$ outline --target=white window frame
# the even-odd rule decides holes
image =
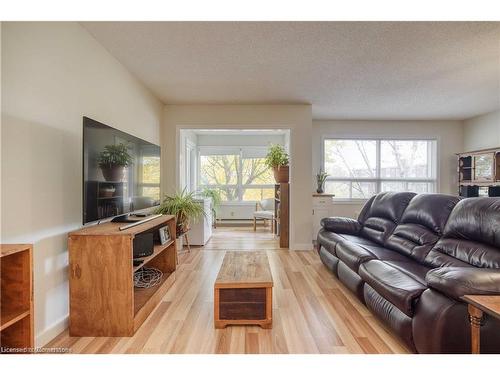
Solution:
[[[382,182],[402,182],[406,184],[409,182],[433,183],[434,187],[433,192],[439,192],[439,159],[440,141],[439,137],[409,137],[399,136],[395,137],[375,136],[368,136],[364,137],[343,135],[323,135],[321,138],[321,150],[320,161],[321,169],[325,171],[325,142],[328,140],[342,140],[365,141],[376,141],[376,178],[339,178],[328,176],[326,181],[341,182],[351,182],[350,187],[350,198],[332,198],[338,203],[365,203],[370,198],[352,198],[352,182],[374,182],[376,186],[375,194],[381,192],[381,186]],[[431,165],[433,178],[408,178],[404,179],[384,178],[380,177],[381,163],[381,141],[434,141],[434,149],[430,150],[432,161]]]
[[[242,200],[243,193],[246,188],[265,189],[274,189],[275,184],[248,184],[244,185],[240,180],[235,184],[228,184],[224,185],[216,184],[201,184],[201,157],[202,151],[205,151],[205,155],[209,155],[210,150],[218,151],[212,155],[220,154],[218,155],[233,155],[235,150],[239,150],[239,167],[242,171],[243,157],[243,149],[251,151],[260,151],[264,154],[266,153],[268,148],[265,146],[198,146],[196,164],[196,171],[197,191],[204,187],[213,188],[227,187],[237,189],[238,200],[221,202],[221,206],[237,205],[246,206],[254,206],[257,201]],[[223,152],[227,149],[227,153]]]

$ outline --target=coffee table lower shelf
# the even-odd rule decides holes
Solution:
[[[228,288],[215,286],[214,291],[214,322],[215,328],[220,329],[224,328],[229,325],[259,325],[261,328],[268,329],[272,328],[272,287],[234,287]]]

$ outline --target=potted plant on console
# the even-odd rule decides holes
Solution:
[[[282,145],[278,144],[272,144],[270,147],[266,156],[265,162],[268,167],[273,169],[275,179],[277,183],[288,183],[289,179],[289,157],[285,149]]]
[[[132,164],[133,159],[129,152],[128,146],[122,143],[115,145],[106,145],[103,150],[99,155],[98,160],[98,164],[101,169],[104,179],[109,182],[122,182],[124,175],[124,168],[125,168]]]
[[[182,236],[189,231],[189,224],[190,220],[198,220],[202,215],[206,215],[202,205],[194,199],[194,192],[187,192],[185,188],[181,192],[177,192],[172,195],[166,195],[155,213],[160,214],[175,215],[177,224],[176,232],[176,236],[178,239],[177,244],[178,248],[182,248]]]

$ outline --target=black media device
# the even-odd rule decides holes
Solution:
[[[136,267],[141,265],[144,261],[139,259],[134,259],[133,262],[133,266]]]
[[[133,258],[139,258],[148,256],[153,254],[154,241],[154,237],[153,233],[141,233],[143,234],[138,234],[134,237],[133,244]]]

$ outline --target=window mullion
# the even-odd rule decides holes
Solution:
[[[239,156],[237,176],[237,187],[238,201],[242,201],[243,199],[243,186],[242,188],[243,182],[243,175],[242,177],[243,171],[243,160],[242,162],[243,157],[243,153],[241,148],[240,147]]]

